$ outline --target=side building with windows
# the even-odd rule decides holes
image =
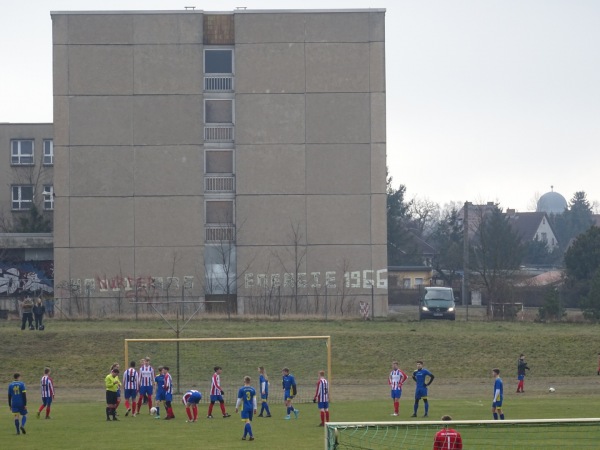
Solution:
[[[53,290],[53,247],[52,230],[54,203],[53,173],[54,169],[53,136],[53,123],[0,123],[0,309],[5,309],[14,304],[4,299],[29,295],[40,295],[51,294]]]
[[[363,302],[371,303],[376,316],[387,314],[385,102],[385,10],[238,10],[229,12],[161,11],[52,12],[56,173],[55,268],[58,285],[69,287],[59,295],[76,295],[84,290],[94,296],[135,295],[140,289],[160,299],[166,295],[219,301],[205,307],[239,313],[262,313],[349,314]]]

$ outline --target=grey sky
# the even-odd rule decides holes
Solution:
[[[406,185],[408,197],[426,198],[437,203],[498,201],[502,207],[524,211],[533,209],[533,198],[550,190],[551,185],[569,201],[576,191],[584,190],[591,202],[600,200],[600,184],[597,173],[600,168],[600,82],[600,52],[596,49],[600,38],[600,2],[592,0],[471,0],[289,1],[220,2],[140,0],[31,0],[4,4],[0,20],[2,67],[0,74],[0,122],[52,122],[51,11],[82,10],[177,10],[189,5],[208,11],[229,11],[241,6],[251,9],[315,9],[386,8],[387,151],[389,168],[396,188],[399,183]]]

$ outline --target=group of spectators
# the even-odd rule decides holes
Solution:
[[[21,315],[21,330],[25,330],[27,326],[31,330],[44,330],[45,327],[43,322],[44,316],[47,312],[49,317],[54,317],[54,300],[46,299],[46,306],[39,297],[34,301],[31,297],[27,297],[20,303]]]

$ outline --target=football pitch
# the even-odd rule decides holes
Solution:
[[[119,418],[118,422],[106,421],[103,402],[86,400],[61,403],[58,398],[53,408],[51,420],[36,419],[35,414],[38,405],[37,396],[33,395],[29,409],[26,435],[16,436],[9,410],[5,411],[2,429],[0,433],[3,448],[18,449],[62,449],[67,448],[92,450],[97,449],[162,449],[167,448],[246,449],[250,447],[264,449],[324,449],[324,430],[319,425],[319,415],[316,407],[313,403],[296,405],[300,412],[298,419],[284,420],[284,407],[280,404],[271,404],[273,418],[255,418],[253,422],[255,442],[242,441],[243,424],[236,413],[227,419],[215,414],[215,419],[206,419],[206,403],[200,404],[198,423],[187,423],[184,408],[179,399],[174,404],[175,420],[154,419],[145,407],[137,417],[125,417],[123,403],[119,408]],[[507,396],[505,410],[507,418],[514,419],[572,417],[597,417],[599,403],[597,399],[573,398],[555,393],[550,396],[534,398]],[[331,402],[331,421],[390,421],[391,401],[382,398],[370,401],[353,401]],[[451,411],[453,416],[466,420],[491,419],[489,395],[480,400],[476,397],[436,400],[434,395],[431,399],[430,418],[438,421],[441,415]],[[413,403],[408,389],[402,402],[399,421],[422,420],[410,418]],[[468,446],[468,434],[463,433],[466,448],[473,448]],[[505,438],[510,441],[510,432],[506,432]],[[233,408],[231,404],[227,407],[233,414]],[[544,438],[544,433],[540,433],[540,440]],[[91,391],[96,398],[98,393]]]
[[[196,387],[205,396],[199,406],[198,423],[188,423],[180,394],[173,397],[175,421],[155,420],[145,406],[137,417],[125,417],[124,399],[119,408],[119,422],[106,422],[103,379],[112,363],[118,360],[124,368],[124,338],[173,338],[172,331],[161,321],[95,321],[85,322],[49,321],[45,332],[19,331],[15,321],[0,322],[4,370],[0,374],[0,383],[5,390],[14,372],[20,371],[28,389],[28,409],[27,434],[17,436],[10,411],[6,408],[0,428],[0,448],[22,449],[94,449],[119,448],[147,449],[182,448],[231,449],[253,447],[263,449],[324,449],[324,432],[316,405],[311,402],[317,377],[313,359],[323,360],[322,350],[315,348],[305,354],[294,348],[285,358],[271,354],[268,343],[261,347],[259,355],[253,346],[242,359],[232,356],[225,344],[220,351],[212,349],[205,361],[202,347],[182,349],[183,358],[197,360],[191,371],[197,386],[181,385],[179,392]],[[304,336],[331,336],[332,373],[330,410],[332,422],[422,421],[423,406],[421,402],[418,419],[411,418],[415,383],[409,379],[404,386],[399,417],[391,417],[392,408],[387,381],[392,359],[398,359],[402,369],[410,375],[416,359],[424,358],[426,367],[436,375],[429,392],[430,405],[429,420],[438,420],[447,413],[457,420],[491,420],[492,379],[490,369],[500,366],[505,386],[504,411],[508,420],[600,417],[600,376],[596,375],[600,338],[595,324],[478,323],[323,321],[200,320],[189,324],[181,337]],[[238,415],[234,414],[235,393],[241,384],[241,370],[256,379],[258,364],[267,366],[273,395],[270,404],[273,418],[255,418],[252,424],[256,441],[242,441],[243,425]],[[281,368],[290,364],[293,373],[311,365],[307,379],[299,379],[299,419],[284,420],[285,410],[280,398]],[[218,406],[213,420],[207,418],[207,385],[214,363],[224,367],[227,412],[233,417],[222,419]],[[35,418],[40,403],[39,380],[45,366],[51,367],[56,387],[56,396],[50,420]],[[526,379],[525,394],[516,394],[516,359],[523,351],[532,369]],[[129,358],[137,360],[158,348],[139,348]],[[465,430],[465,448],[473,448],[468,445],[469,430]],[[162,363],[158,357],[152,361],[155,367]],[[550,386],[556,387],[556,392],[548,392]]]

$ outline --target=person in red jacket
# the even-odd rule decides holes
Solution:
[[[436,433],[434,441],[433,450],[463,450],[461,435],[457,431],[453,429],[446,425],[444,428]],[[446,415],[441,418],[441,420],[446,421],[451,421],[452,419],[450,416]]]

